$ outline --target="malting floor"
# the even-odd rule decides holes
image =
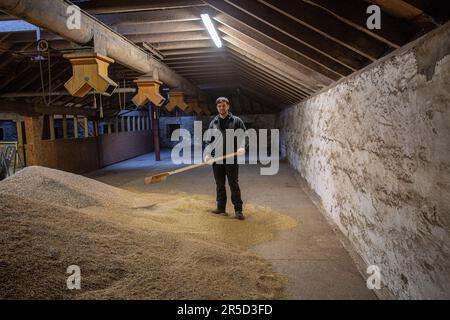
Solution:
[[[287,293],[290,299],[376,299],[374,293],[366,288],[366,281],[358,271],[355,264],[326,220],[298,183],[293,170],[287,163],[282,161],[277,175],[271,176],[260,175],[259,165],[241,165],[239,178],[244,204],[252,204],[269,208],[292,217],[299,222],[294,228],[277,233],[273,239],[256,245],[251,248],[253,252],[270,261],[275,271],[288,276]],[[173,164],[170,159],[170,150],[162,150],[161,161],[155,162],[153,152],[91,172],[87,176],[108,184],[128,190],[140,192],[171,193],[182,193],[215,196],[215,186],[211,167],[207,166],[171,176],[165,182],[153,185],[144,185],[143,180],[146,176],[180,167]],[[233,214],[232,206],[230,200],[226,212]],[[247,220],[242,223],[251,223]]]

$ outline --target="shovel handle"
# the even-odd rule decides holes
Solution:
[[[170,175],[186,171],[192,169],[202,166],[210,164],[220,160],[224,160],[225,159],[230,158],[237,155],[237,152],[236,152],[216,158],[213,158],[205,162],[200,163],[191,165],[186,167],[175,170],[169,172],[169,176]]]

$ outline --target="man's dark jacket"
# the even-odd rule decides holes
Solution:
[[[227,154],[226,153],[226,129],[231,129],[233,130],[242,129],[245,133],[246,129],[244,122],[238,117],[229,112],[227,121],[224,128],[221,128],[220,123],[220,115],[216,115],[211,121],[208,129],[216,129],[221,131],[223,139],[223,155]],[[239,142],[236,136],[234,139],[234,152],[236,152],[238,148],[243,148],[248,149],[248,139],[241,139]],[[205,141],[206,145],[217,143],[220,141],[214,141],[214,136],[209,135]],[[210,155],[215,156],[214,149]]]

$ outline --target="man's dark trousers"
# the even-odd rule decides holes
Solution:
[[[239,186],[238,181],[239,164],[220,164],[214,163],[213,166],[214,177],[216,182],[216,189],[217,195],[216,199],[217,203],[217,207],[220,209],[225,209],[227,200],[226,190],[225,186],[226,178],[228,179],[228,183],[230,187],[231,193],[231,199],[234,206],[235,211],[242,211],[242,203],[241,194]]]

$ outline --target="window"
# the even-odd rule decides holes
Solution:
[[[0,141],[4,140],[4,129],[2,128],[0,128]]]
[[[167,134],[167,138],[171,139],[172,134],[175,130],[180,129],[180,124],[167,124],[166,130]]]

